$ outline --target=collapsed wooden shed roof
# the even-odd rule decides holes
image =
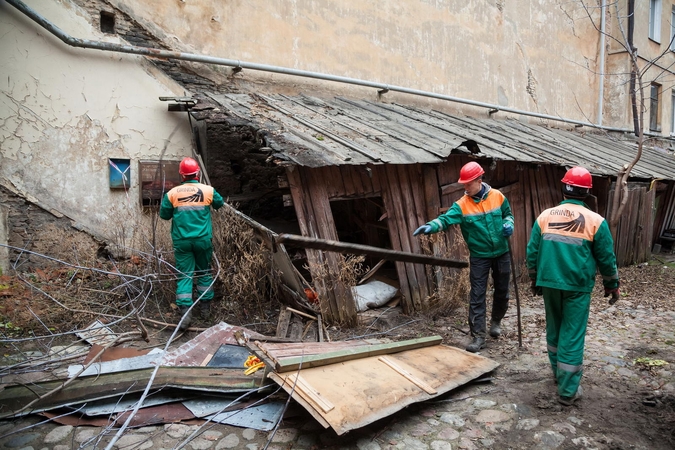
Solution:
[[[246,121],[266,131],[266,142],[279,158],[293,165],[315,167],[344,165],[438,163],[443,161],[453,152],[472,153],[484,158],[563,166],[582,165],[598,176],[612,176],[634,157],[637,147],[635,140],[625,135],[609,135],[600,131],[586,129],[564,130],[507,119],[502,120],[453,116],[436,110],[427,110],[399,104],[347,99],[338,97],[328,100],[305,96],[245,94],[210,94],[210,98],[223,108],[220,112]],[[675,155],[670,149],[644,148],[643,156],[632,172],[633,178],[675,180]]]

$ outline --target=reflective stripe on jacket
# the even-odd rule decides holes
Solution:
[[[506,222],[512,225],[514,221],[508,200],[499,190],[493,189],[488,184],[482,183],[486,188],[482,197],[478,199],[465,195],[452,205],[448,211],[427,224],[432,228],[431,232],[436,233],[440,231],[444,231],[452,225],[459,224],[460,229],[472,257],[487,258],[494,258],[502,255],[508,251],[508,240],[503,234],[503,226]]]
[[[589,210],[582,201],[569,199],[556,206],[543,211],[535,222],[527,249],[527,265],[530,277],[537,280],[537,286],[564,290],[590,293],[593,290],[597,267],[603,277],[603,286],[610,288],[618,287],[619,280],[613,241],[608,225],[602,216]]]
[[[217,193],[213,187],[199,183],[197,180],[189,180],[175,187],[165,194],[161,204],[159,214],[162,219],[168,220],[172,219],[171,235],[173,240],[203,238],[212,238],[211,207],[218,209],[224,205],[223,198]]]

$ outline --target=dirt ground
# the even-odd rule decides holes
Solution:
[[[556,389],[546,355],[543,304],[541,297],[532,297],[525,279],[519,286],[522,346],[519,347],[516,298],[512,291],[510,309],[504,321],[504,335],[498,339],[490,339],[487,348],[480,353],[501,363],[488,382],[471,384],[458,389],[436,401],[413,405],[403,411],[335,441],[334,445],[349,448],[358,436],[368,432],[378,436],[406,417],[432,415],[442,405],[454,404],[458,412],[471,416],[473,407],[461,399],[488,398],[500,405],[513,404],[519,418],[538,421],[539,427],[569,437],[559,446],[547,443],[545,436],[535,433],[524,434],[521,425],[506,427],[493,424],[485,428],[491,440],[488,448],[545,448],[672,449],[675,443],[675,266],[663,257],[646,264],[620,269],[622,297],[616,305],[609,306],[598,285],[594,293],[586,343],[583,380],[584,398],[572,407],[564,407],[557,403]],[[56,302],[70,308],[62,295],[48,297],[49,286],[67,280],[81,292],[89,288],[96,297],[98,288],[86,287],[86,280],[76,284],[73,273],[36,272],[28,277],[35,284],[28,288],[26,283],[12,277],[0,278],[1,351],[6,358],[21,351],[38,350],[45,344],[34,340],[24,340],[27,335],[44,333],[36,329],[35,316],[51,317],[39,325],[56,333],[50,342],[57,342],[58,329],[68,317],[73,328],[81,327],[91,321],[89,315],[57,310]],[[436,335],[442,336],[444,344],[463,348],[469,341],[465,307],[446,317],[404,316],[396,309],[385,309],[370,313],[361,326],[349,329],[329,328],[331,340],[371,337],[399,340]],[[256,331],[274,334],[278,304],[255,324],[233,323],[242,326],[257,327]],[[135,346],[150,346],[164,343],[169,330],[150,327],[151,344],[140,341],[129,344]],[[174,311],[148,308],[149,314],[159,322],[175,322],[178,316]],[[119,304],[116,311],[128,310],[130,305]],[[181,338],[180,343],[197,335],[193,332]],[[67,334],[59,339],[72,339]],[[467,443],[459,448],[471,448]]]

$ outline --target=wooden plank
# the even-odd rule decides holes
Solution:
[[[361,184],[363,187],[363,194],[368,197],[380,194],[374,190],[373,185],[372,176],[372,172],[370,169],[363,166],[358,166],[357,172],[361,180]]]
[[[430,346],[437,345],[442,342],[442,337],[438,336],[428,337],[392,343],[354,347],[316,355],[305,355],[297,357],[285,358],[278,358],[275,363],[275,370],[280,373],[297,370],[301,367],[303,368],[318,367],[366,357],[390,354]]]
[[[330,317],[331,321],[350,326],[356,323],[356,305],[349,287],[345,286],[344,282],[339,279],[338,274],[343,261],[343,256],[333,253],[328,253],[324,255],[330,289],[320,295],[329,296],[334,309]],[[308,173],[308,186],[315,214],[317,233],[318,238],[333,240],[339,240],[329,200],[326,194],[325,180],[321,179],[318,172],[311,170]],[[326,314],[322,311],[325,319]]]
[[[288,338],[295,341],[301,341],[303,328],[303,324],[300,318],[296,316],[292,316],[290,321],[289,332]]]
[[[306,183],[301,173],[302,169],[296,166],[291,167],[286,172],[297,218],[301,233],[306,236],[317,236],[316,225],[316,221],[311,204],[311,198],[305,196],[307,189]],[[315,279],[313,283],[313,287],[319,294],[320,310],[329,317],[337,317],[338,313],[335,308],[335,303],[330,295],[330,291],[321,279]],[[324,260],[323,255],[318,251],[309,250],[306,252],[310,270],[314,267],[322,265]]]
[[[374,168],[373,166],[367,165],[366,168],[369,174],[369,178],[371,179],[373,188],[373,192],[381,196],[382,194],[381,176],[379,171]]]
[[[355,188],[349,168],[346,166],[340,166],[339,171],[345,188],[344,195],[345,197],[349,197],[354,196],[355,192]]]
[[[287,308],[282,308],[280,312],[276,332],[276,336],[284,338],[287,336],[291,317],[291,312],[286,309]]]
[[[426,383],[415,376],[408,370],[402,366],[402,364],[394,361],[386,356],[378,357],[378,360],[384,363],[391,368],[408,380],[422,389],[428,393],[432,395],[437,393],[438,391]]]
[[[408,205],[404,203],[408,192],[409,186],[407,182],[407,178],[404,180],[400,178],[401,174],[396,166],[386,165],[385,170],[387,171],[389,182],[389,188],[392,193],[392,203],[394,207],[394,214],[389,218],[396,221],[398,226],[400,243],[401,243],[402,251],[413,254],[411,241],[412,237],[412,231],[408,223]],[[408,282],[410,290],[410,298],[404,313],[410,314],[421,306],[421,300],[420,286],[415,265],[407,261],[405,265]]]
[[[452,183],[452,184],[441,186],[441,194],[444,195],[452,195],[458,193],[464,193],[464,185],[460,183]]]
[[[329,428],[331,426],[318,411],[318,405],[309,402],[299,395],[294,395],[295,393],[293,386],[287,383],[285,378],[272,372],[267,375],[271,379],[284,389],[288,394],[293,396],[294,400],[298,402],[302,406],[325,428]]]
[[[319,342],[324,342],[323,327],[321,316],[319,313],[317,316],[317,318],[318,338]]]
[[[296,372],[286,375],[285,383],[288,383],[294,386],[295,390],[298,391],[314,403],[319,406],[324,413],[328,413],[335,408],[334,404],[322,397],[320,392],[314,388],[300,375]]]
[[[536,180],[536,169],[532,168],[529,172],[529,178],[532,204],[534,213],[534,217],[538,217],[542,213],[543,209],[540,203],[540,192]]]
[[[356,196],[361,197],[369,191],[364,188],[359,172],[362,166],[347,166],[351,176]]]
[[[381,185],[382,196],[387,216],[387,225],[389,232],[390,241],[393,249],[399,251],[403,250],[400,239],[399,227],[393,216],[395,216],[395,211],[392,192],[390,188],[391,184],[385,166],[378,166],[373,168]],[[395,266],[400,285],[400,289],[403,299],[403,307],[404,311],[412,311],[410,286],[408,280],[405,263],[397,262]]]
[[[525,237],[526,242],[529,242],[530,237],[532,229],[537,216],[533,214],[533,211],[531,197],[531,189],[529,183],[529,179],[528,175],[529,169],[526,169],[521,172],[521,183],[523,194],[523,204],[525,216],[525,222],[524,226],[526,230]]]
[[[387,260],[386,259],[382,259],[372,267],[357,283],[357,285],[359,285],[363,284],[369,280],[372,276],[374,276],[377,271],[385,264]]]
[[[420,225],[426,222],[425,218],[426,214],[426,205],[424,196],[422,167],[417,163],[416,165],[401,166],[407,174],[410,199],[408,200],[411,204],[410,213],[408,217],[412,222],[409,224],[410,228],[410,235]],[[418,282],[420,283],[421,307],[423,310],[426,305],[426,301],[433,291],[434,287],[431,267],[416,266]],[[411,242],[416,253],[423,253],[419,239],[412,237]]]

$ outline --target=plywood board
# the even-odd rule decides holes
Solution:
[[[330,426],[339,435],[364,426],[394,413],[413,403],[431,399],[458,387],[495,369],[499,364],[493,360],[452,347],[437,345],[388,355],[386,363],[375,356],[287,373],[277,373],[270,377],[276,382],[326,427]],[[303,390],[297,389],[296,374],[300,375],[307,389],[311,389],[312,395]],[[335,406],[326,412],[326,404]],[[319,394],[321,402],[316,401]]]

